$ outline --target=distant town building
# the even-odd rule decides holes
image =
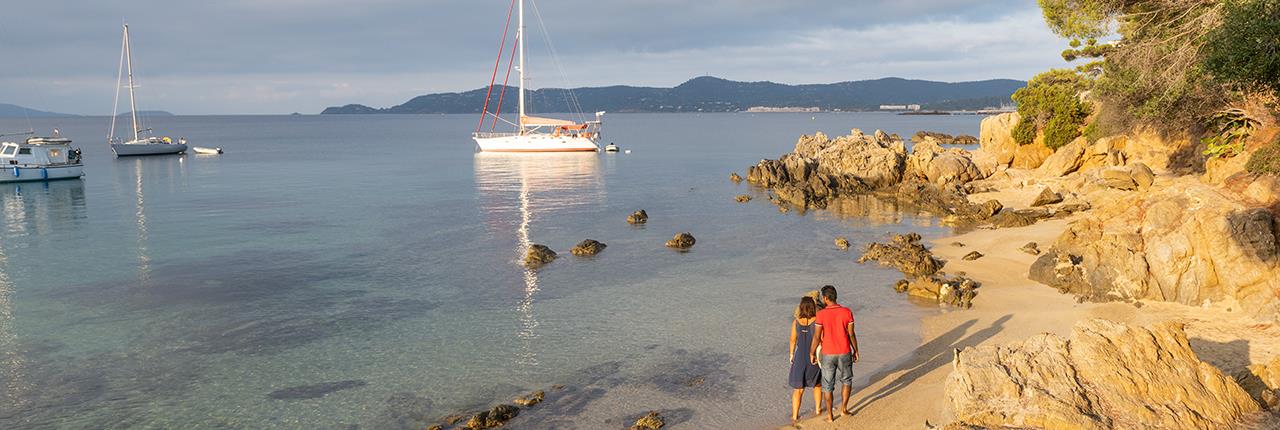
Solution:
[[[751,113],[812,113],[821,112],[820,107],[775,107],[755,106],[747,109],[746,112]]]
[[[910,104],[906,106],[907,110],[916,111],[922,110],[921,109],[921,105],[917,104]]]
[[[907,106],[905,105],[880,105],[879,109],[882,110],[907,110]]]

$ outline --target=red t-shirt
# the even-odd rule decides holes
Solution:
[[[848,325],[854,322],[853,315],[849,309],[837,304],[828,304],[825,308],[817,312],[815,323],[822,327],[821,354],[826,355],[835,355],[851,353],[851,349],[848,332]]]

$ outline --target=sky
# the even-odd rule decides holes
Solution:
[[[510,0],[92,0],[9,1],[0,22],[0,102],[65,113],[100,115],[111,113],[120,54],[121,23],[130,23],[139,109],[191,114],[316,113],[328,106],[357,103],[378,107],[393,106],[421,94],[470,90],[488,85]],[[840,82],[893,76],[953,82],[999,78],[1028,79],[1037,72],[1064,65],[1059,53],[1067,43],[1048,31],[1033,0],[528,0],[526,7],[531,88],[624,85],[671,87],[703,74],[744,81],[771,81],[791,84]]]

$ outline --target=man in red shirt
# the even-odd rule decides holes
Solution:
[[[816,364],[821,363],[823,398],[828,414],[828,421],[834,421],[836,415],[832,407],[837,374],[842,384],[842,406],[838,416],[845,416],[852,393],[852,364],[859,360],[858,345],[854,328],[854,319],[851,311],[837,303],[837,292],[833,286],[827,285],[821,288],[821,294],[826,304],[825,308],[817,312],[815,321],[816,329],[811,347],[810,360]],[[817,349],[822,346],[822,355],[817,355]]]

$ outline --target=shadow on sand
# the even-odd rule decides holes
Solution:
[[[988,327],[964,337],[965,333],[977,323],[976,319],[967,321],[926,343],[918,348],[900,365],[874,374],[863,388],[873,386],[894,373],[905,370],[905,372],[889,383],[870,394],[863,397],[850,407],[850,413],[855,414],[879,400],[889,396],[908,386],[921,377],[951,362],[954,350],[977,345],[1003,331],[1005,323],[1011,319],[1013,315],[1005,315],[996,320]]]

